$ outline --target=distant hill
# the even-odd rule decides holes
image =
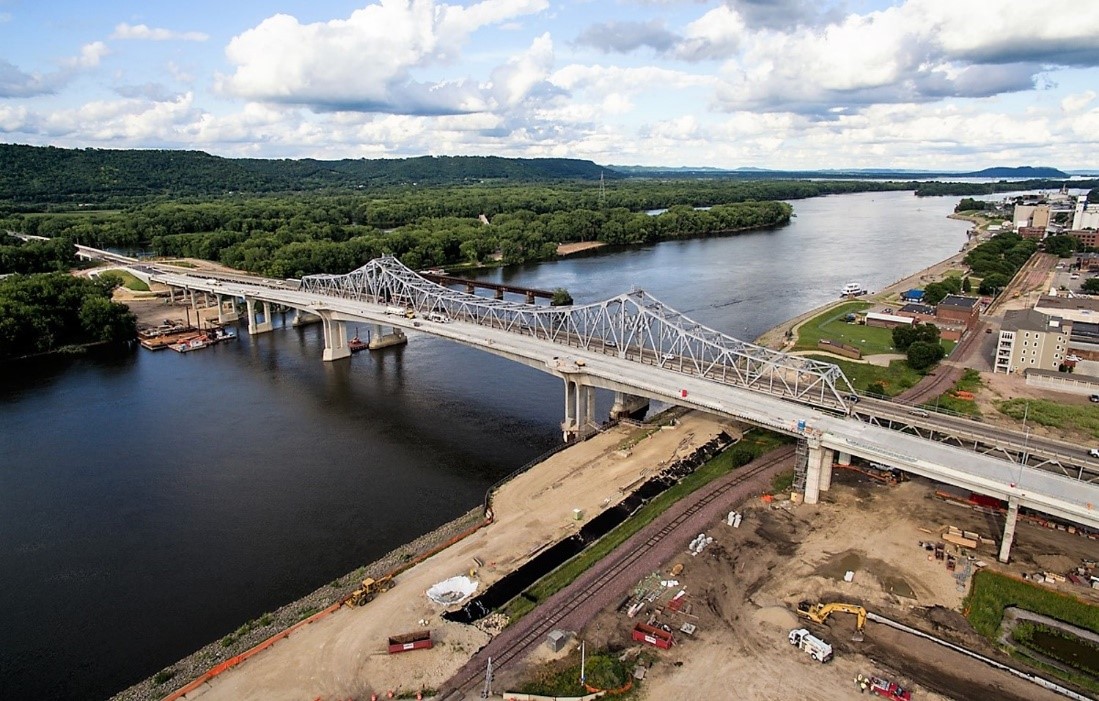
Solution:
[[[407,184],[433,185],[503,179],[511,181],[552,181],[580,179],[618,178],[623,176],[589,161],[573,159],[517,159],[496,157],[430,156],[403,159],[281,160],[224,158],[197,151],[77,149],[0,144],[0,200],[15,202],[99,202],[129,198],[207,196],[235,192],[260,193],[345,188],[362,188]]]
[[[957,174],[958,177],[984,178],[1025,178],[1029,179],[1052,178],[1067,178],[1068,174],[1055,168],[1043,167],[1021,166],[1023,167],[993,167],[969,173]]]

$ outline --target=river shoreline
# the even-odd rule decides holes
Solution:
[[[961,251],[952,255],[945,259],[905,277],[899,279],[879,291],[855,298],[860,300],[882,302],[889,301],[890,297],[906,290],[943,279],[948,271],[959,268],[965,268],[964,259],[969,249],[966,245]],[[785,351],[792,347],[796,342],[797,329],[801,324],[838,305],[851,300],[851,298],[839,297],[834,301],[820,306],[785,321],[769,329],[755,339],[755,344],[776,350]],[[949,215],[948,218],[973,220],[963,216]]]
[[[377,578],[423,556],[484,521],[484,510],[482,506],[477,507],[408,543],[393,550],[371,563],[358,568],[302,597],[239,627],[236,631],[210,643],[153,675],[112,696],[110,701],[154,701],[165,697],[206,673],[211,667],[237,656],[275,636],[301,621],[341,601],[357,588],[364,577]]]

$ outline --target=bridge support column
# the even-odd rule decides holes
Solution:
[[[215,295],[218,306],[218,320],[219,324],[224,324],[238,320],[238,316],[235,299],[236,298],[230,297],[226,300],[222,295]],[[227,302],[229,306],[228,311],[226,309]]]
[[[407,344],[408,340],[406,335],[402,329],[398,327],[392,327],[391,332],[387,334],[383,332],[383,327],[378,324],[373,324],[367,348],[370,350],[376,350],[388,347]]]
[[[247,313],[248,319],[248,331],[250,335],[256,335],[262,333],[273,331],[273,326],[270,313],[268,312],[266,302],[264,305],[264,319],[262,322],[258,321],[256,310],[256,301],[252,298],[246,298]]]
[[[1019,500],[1017,496],[1011,496],[1008,501],[1008,506],[1003,535],[998,558],[1000,562],[1005,563],[1009,562],[1010,550],[1013,543],[1014,534],[1018,515],[1019,504]]]
[[[804,497],[804,504],[818,504],[821,482],[822,465],[824,455],[820,440],[816,437],[807,437],[808,456]]]
[[[563,440],[569,441],[577,437],[582,430],[592,419],[595,413],[595,389],[565,377],[565,414],[562,426]]]
[[[610,411],[610,419],[615,420],[624,417],[631,417],[648,411],[649,405],[649,398],[642,397],[621,392],[615,392],[614,399],[614,403]]]
[[[822,448],[822,457],[820,483],[819,487],[820,491],[829,491],[831,482],[834,456],[835,452],[832,449]]]
[[[296,309],[292,321],[292,326],[297,327],[318,323],[322,320],[319,316],[297,309]]]
[[[322,356],[323,361],[327,362],[349,357],[351,353],[349,346],[344,322],[336,320],[322,313],[323,331],[325,346]]]
[[[851,463],[851,455],[848,453],[840,451],[836,451],[835,463],[839,465],[845,466],[849,466]]]

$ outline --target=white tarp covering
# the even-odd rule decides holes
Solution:
[[[463,601],[476,591],[478,583],[464,576],[456,576],[435,584],[427,590],[427,597],[436,603],[449,606]]]

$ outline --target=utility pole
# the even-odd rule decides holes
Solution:
[[[492,659],[490,656],[487,663],[484,688],[481,694],[481,698],[488,699],[492,694],[492,680],[493,676],[492,665]]]

